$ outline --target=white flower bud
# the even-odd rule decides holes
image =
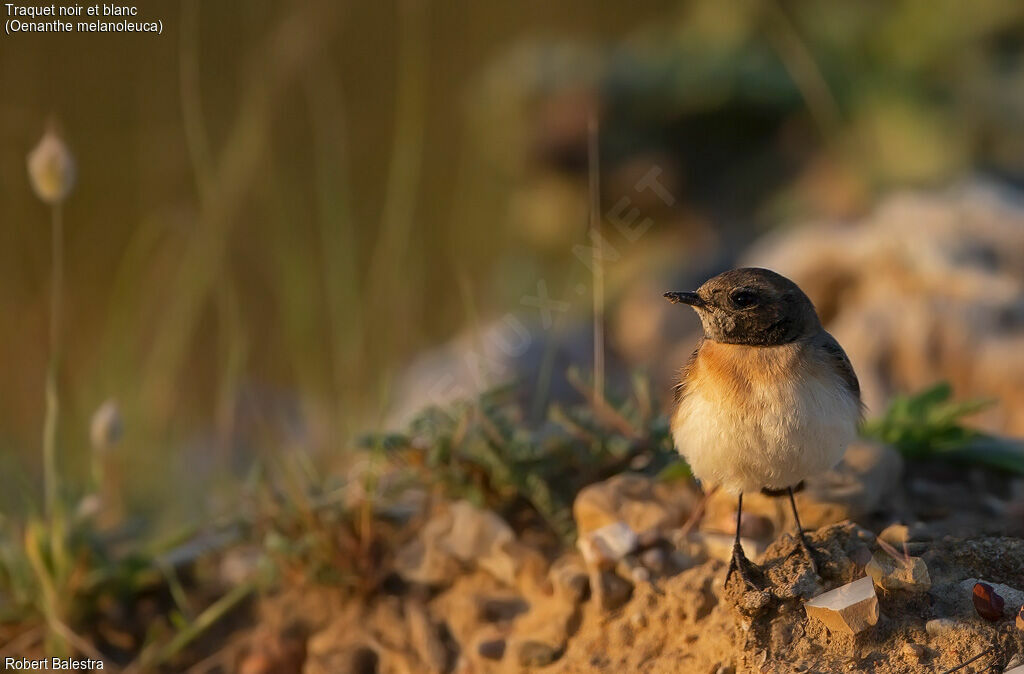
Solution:
[[[76,168],[74,158],[52,125],[44,134],[37,145],[27,156],[27,169],[31,184],[38,197],[49,205],[61,203],[68,195],[74,186],[76,175]]]
[[[111,399],[104,402],[94,413],[91,420],[90,437],[93,449],[98,452],[104,452],[112,449],[119,443],[123,430],[123,425],[119,406],[115,400]]]

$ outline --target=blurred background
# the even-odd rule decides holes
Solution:
[[[589,216],[594,197],[601,220],[608,395],[627,387],[633,372],[648,372],[655,398],[664,406],[675,371],[692,348],[696,320],[660,299],[666,289],[690,289],[711,274],[742,262],[769,265],[803,284],[854,361],[872,410],[881,413],[890,397],[948,379],[957,395],[997,398],[978,422],[995,432],[1024,433],[1024,203],[1017,188],[1024,180],[1024,6],[1014,0],[946,1],[640,0],[636,2],[249,2],[242,5],[185,1],[146,6],[144,14],[164,20],[163,35],[5,35],[0,43],[0,500],[4,513],[27,509],[39,486],[50,285],[49,212],[30,189],[25,158],[54,118],[78,166],[78,180],[63,209],[66,240],[59,460],[70,486],[89,480],[89,418],[106,400],[117,400],[125,431],[114,458],[128,512],[143,514],[155,529],[229,508],[239,483],[268,452],[301,452],[318,471],[345,464],[360,434],[404,425],[417,410],[516,380],[528,411],[580,395],[566,380],[566,367],[593,368],[594,279]],[[588,150],[590,120],[598,122],[599,167]]]

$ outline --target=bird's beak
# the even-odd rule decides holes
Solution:
[[[702,307],[706,305],[704,301],[696,292],[664,292],[664,297],[673,303],[681,303],[696,307]]]

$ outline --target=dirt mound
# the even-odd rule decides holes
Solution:
[[[455,673],[464,674],[505,674],[540,671],[561,674],[580,672],[718,674],[753,672],[862,672],[867,673],[942,672],[977,658],[965,671],[1001,671],[1024,656],[1024,632],[1013,623],[1023,595],[1012,589],[1024,587],[1024,540],[1005,537],[984,537],[909,544],[910,554],[920,556],[928,568],[932,587],[925,591],[877,591],[878,623],[854,635],[831,630],[805,612],[804,601],[865,576],[865,566],[880,547],[873,533],[847,521],[808,534],[821,574],[815,576],[792,536],[785,533],[764,552],[756,578],[764,590],[748,590],[737,577],[724,587],[725,564],[715,559],[634,583],[611,610],[594,587],[578,557],[566,556],[553,563],[546,581],[519,582],[514,588],[483,571],[467,569],[446,587],[399,586],[361,602],[345,602],[315,620],[302,671],[308,674],[341,671],[371,674]],[[1006,607],[998,621],[982,620],[972,604],[972,588],[978,578],[994,585],[1006,596]],[[259,637],[264,653],[272,641],[263,631]],[[252,672],[284,671],[270,660],[267,667]],[[301,617],[301,602],[284,612]]]
[[[763,592],[747,591],[735,580],[723,588],[725,570],[722,562],[710,561],[659,582],[638,585],[630,601],[613,614],[604,614],[588,605],[579,630],[552,672],[845,672],[873,672],[877,674],[944,671],[986,651],[979,665],[1005,664],[1024,651],[1024,633],[1014,626],[1009,605],[1003,619],[992,624],[977,616],[970,601],[970,590],[960,587],[965,578],[979,577],[1017,587],[1024,587],[1024,540],[1010,538],[948,539],[921,553],[932,575],[932,591],[916,594],[904,591],[879,594],[880,618],[875,626],[855,636],[834,633],[805,614],[802,601],[863,576],[865,559],[869,559],[875,536],[856,525],[845,522],[810,534],[822,576],[815,578],[792,536],[784,535],[767,549],[761,565],[766,588]]]

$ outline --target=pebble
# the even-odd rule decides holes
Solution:
[[[564,556],[552,564],[549,574],[553,586],[557,592],[566,597],[574,604],[579,604],[586,598],[590,590],[589,579],[586,569],[579,557],[569,556]]]
[[[926,657],[927,650],[924,646],[913,643],[905,643],[902,650],[905,655],[912,660],[919,663]]]
[[[624,522],[618,521],[590,532],[579,539],[578,546],[588,566],[596,566],[602,568],[608,568],[635,550],[638,542],[636,533]]]
[[[935,618],[937,619],[928,620],[925,625],[925,630],[927,634],[933,637],[939,637],[954,631],[959,627],[957,621],[947,618]]]
[[[1004,615],[1005,600],[992,586],[978,581],[973,587],[972,597],[974,606],[978,614],[986,620],[993,622],[1000,620]]]
[[[592,589],[598,605],[602,610],[609,611],[619,608],[628,601],[632,593],[633,586],[627,581],[612,571],[598,571],[592,579]]]
[[[524,641],[519,645],[518,654],[518,660],[521,666],[526,667],[542,667],[550,664],[559,659],[564,651],[564,648],[537,641]]]
[[[667,557],[663,549],[657,548],[651,548],[643,552],[640,557],[641,563],[654,574],[660,575],[665,573],[667,569]]]
[[[923,559],[919,557],[912,557],[907,560],[895,559],[883,550],[875,553],[872,559],[866,566],[865,571],[873,580],[878,587],[884,590],[906,590],[912,592],[927,592],[931,587],[931,581],[927,567]]]
[[[506,649],[506,643],[504,639],[494,639],[481,642],[477,645],[477,653],[482,657],[491,660],[502,660]]]

